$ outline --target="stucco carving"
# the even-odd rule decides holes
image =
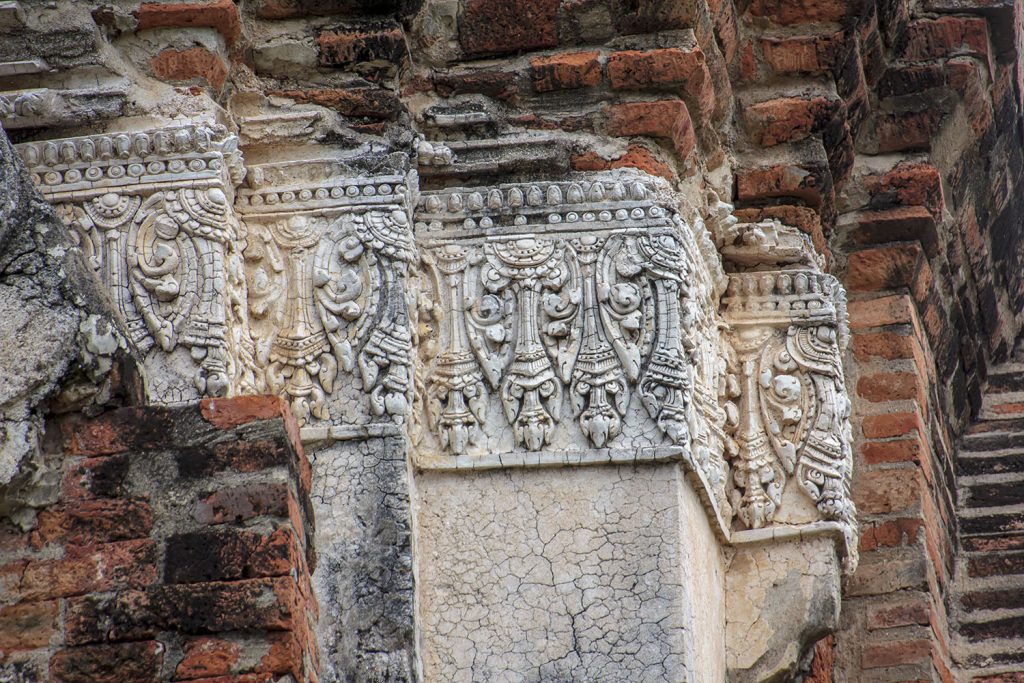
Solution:
[[[20,145],[18,150],[44,195],[54,204],[93,268],[107,287],[136,347],[145,355],[150,400],[159,403],[175,403],[204,395],[221,396],[239,389],[240,370],[233,354],[233,328],[246,322],[231,315],[227,302],[245,295],[232,289],[238,282],[229,272],[237,263],[238,226],[232,212],[233,188],[245,173],[235,138],[222,130],[195,125],[153,131],[92,136]]]
[[[425,193],[417,210],[417,232],[440,305],[439,354],[423,349],[428,420],[446,451],[459,455],[484,447],[489,396],[497,396],[516,446],[536,451],[552,444],[555,430],[571,430],[562,413],[574,420],[576,431],[597,449],[610,445],[620,436],[632,396],[672,444],[689,445],[688,413],[693,390],[692,361],[684,340],[689,321],[689,284],[692,257],[683,246],[682,219],[656,201],[653,187],[634,177],[630,183],[614,177],[573,183],[541,183]]]
[[[403,423],[412,404],[412,329],[407,281],[418,260],[406,207],[407,178],[399,174],[362,179],[331,175],[313,161],[300,170],[291,165],[286,173],[276,166],[257,166],[248,186],[240,191],[237,206],[248,232],[244,251],[254,366],[253,390],[274,392],[288,398],[300,423],[331,420],[331,397],[339,386],[339,370],[354,373],[367,397],[370,418],[385,416]],[[311,183],[277,182],[295,172],[308,174]],[[335,421],[361,421],[349,415]]]

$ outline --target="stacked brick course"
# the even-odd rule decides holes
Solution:
[[[318,606],[309,586],[313,554],[309,496],[310,472],[297,438],[297,430],[283,402],[274,396],[211,400],[185,408],[122,408],[91,419],[69,418],[51,423],[48,442],[65,454],[58,502],[39,510],[34,527],[27,534],[8,526],[0,540],[0,650],[0,670],[20,681],[141,683],[149,681],[202,681],[206,683],[260,683],[285,679],[298,682],[317,681],[317,650],[313,630]]]

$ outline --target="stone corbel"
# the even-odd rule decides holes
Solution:
[[[710,222],[729,277],[721,314],[728,327],[726,355],[732,385],[723,397],[729,416],[730,498],[741,528],[732,530],[726,593],[729,679],[735,681],[777,680],[792,673],[806,648],[838,626],[841,574],[853,572],[857,561],[857,515],[849,493],[852,461],[849,402],[842,363],[848,338],[844,289],[834,277],[823,272],[823,262],[802,232],[778,222],[738,223],[727,204],[712,200]],[[800,501],[787,495],[792,481],[814,505],[809,514],[791,511]]]
[[[240,373],[230,351],[237,328],[245,322],[235,316],[230,302],[240,294],[240,260],[234,244],[239,229],[232,210],[235,187],[245,175],[235,137],[220,128],[185,126],[155,130],[90,136],[22,144],[17,147],[37,186],[71,228],[73,236],[102,282],[107,286],[137,348],[144,354],[148,399],[155,403],[178,403],[204,396],[223,396],[238,390]]]

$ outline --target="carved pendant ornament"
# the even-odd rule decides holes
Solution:
[[[418,258],[404,201],[405,178],[398,176],[361,180],[320,177],[320,185],[289,186],[259,181],[275,170],[259,168],[253,187],[241,190],[238,205],[248,235],[244,253],[253,348],[257,367],[256,389],[286,396],[299,422],[344,420],[340,402],[331,400],[345,382],[339,379],[339,371],[356,375],[366,397],[370,415],[404,422],[412,405],[412,327],[409,302],[409,280]]]
[[[739,223],[729,205],[710,195],[704,210],[684,220],[678,196],[660,180],[634,172],[588,173],[575,180],[418,191],[413,171],[361,178],[330,159],[272,162],[244,168],[235,138],[222,129],[189,126],[141,133],[102,135],[19,145],[19,150],[39,187],[68,223],[87,261],[110,290],[138,349],[144,354],[150,400],[168,404],[210,396],[272,392],[286,398],[302,426],[392,421],[406,426],[418,452],[459,460],[506,454],[596,453],[622,459],[642,451],[687,454],[723,517],[751,530],[776,523],[789,481],[813,499],[821,518],[842,522],[853,540],[855,511],[850,500],[850,407],[841,363],[846,343],[845,296],[803,234],[778,222]]]
[[[484,445],[490,397],[496,395],[517,447],[535,451],[550,446],[557,431],[569,429],[562,412],[571,413],[576,428],[596,448],[608,447],[620,434],[633,396],[670,443],[687,445],[689,410],[693,386],[690,356],[683,346],[682,309],[691,268],[674,216],[650,198],[651,190],[641,182],[556,183],[441,192],[422,197],[417,213],[417,235],[442,308],[437,355],[423,360],[429,422],[446,451],[461,455]]]
[[[723,303],[724,316],[730,326],[735,358],[733,365],[740,384],[732,399],[738,411],[732,434],[735,443],[732,464],[732,505],[747,528],[765,527],[774,520],[787,479],[793,476],[824,518],[842,522],[855,543],[856,513],[849,493],[852,462],[850,417],[851,404],[846,391],[842,360],[848,337],[844,291],[835,277],[821,272],[818,255],[798,230],[773,222],[731,225],[732,235],[723,246],[723,256],[741,271],[731,274]]]

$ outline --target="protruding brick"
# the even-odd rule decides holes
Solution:
[[[788,97],[761,102],[744,108],[743,113],[750,134],[753,140],[763,146],[772,146],[781,143],[799,140],[824,127],[836,113],[839,106],[838,102],[822,97],[806,98]]]
[[[930,258],[938,254],[939,243],[934,216],[925,206],[908,206],[862,213],[858,218],[858,225],[851,235],[855,243],[862,245],[901,241],[919,240]]]
[[[227,528],[215,530],[185,533],[173,536],[167,540],[164,579],[167,583],[191,583],[277,576],[287,576],[301,561],[301,554],[291,531],[286,528],[281,528],[268,535],[238,528]]]
[[[215,0],[206,2],[177,3],[147,2],[141,4],[135,14],[138,24],[138,30],[162,28],[191,28],[200,27],[213,28],[223,35],[229,43],[233,43],[239,36],[241,30],[237,7],[232,0]]]
[[[847,288],[851,291],[880,291],[912,286],[915,275],[924,256],[922,247],[916,243],[911,243],[860,250],[849,255],[846,282]]]
[[[648,136],[670,139],[678,156],[684,159],[688,157],[696,145],[696,139],[689,113],[684,102],[677,99],[648,102],[641,102],[610,105],[605,109],[608,133],[615,136]]]
[[[862,524],[859,548],[862,552],[868,552],[880,548],[897,547],[903,545],[912,545],[917,542],[918,532],[923,526],[923,521],[917,518],[900,518],[876,522],[867,522]]]
[[[848,312],[852,329],[857,330],[896,324],[911,323],[915,318],[915,312],[913,300],[907,295],[898,294],[863,300],[853,301],[848,304]]]
[[[227,522],[238,522],[265,515],[288,518],[288,500],[290,493],[287,483],[281,482],[248,484],[222,489],[197,502],[194,513],[196,520],[205,524],[219,524]]]
[[[882,441],[871,441],[861,444],[860,451],[865,462],[870,465],[904,462],[920,462],[925,452],[925,446],[920,437],[897,439]]]
[[[324,31],[317,36],[320,65],[328,67],[347,67],[362,63],[375,62],[398,64],[404,60],[407,52],[403,31],[397,25],[376,30]]]
[[[594,51],[563,53],[531,59],[531,71],[534,90],[541,93],[559,90],[577,89],[599,85],[602,79],[601,66],[598,52]]]
[[[556,16],[559,0],[468,0],[465,4],[459,27],[459,40],[466,53],[471,56],[506,54],[521,51],[554,47],[557,43]]]
[[[298,102],[313,104],[333,109],[346,116],[391,120],[397,117],[402,107],[396,95],[388,89],[373,87],[362,87],[360,88],[320,88],[273,91],[269,94],[290,98]]]
[[[692,49],[669,48],[640,51],[633,50],[614,52],[608,59],[608,75],[612,88],[634,90],[656,87],[679,86],[684,94],[689,94],[697,102],[700,115],[709,116],[715,107],[715,93],[703,51],[696,47]]]
[[[765,38],[761,40],[761,47],[765,62],[778,74],[815,74],[824,72],[832,67],[842,37],[840,33],[820,36],[802,36],[782,38]]]
[[[873,439],[880,438],[887,438],[906,435],[916,431],[924,434],[924,430],[919,411],[897,412],[865,416],[862,422],[862,429],[865,438]]]
[[[931,659],[932,641],[927,639],[918,639],[905,641],[890,641],[865,645],[862,652],[861,665],[862,669],[874,669],[913,664]]]
[[[202,47],[193,47],[182,51],[171,49],[165,49],[155,56],[150,62],[154,75],[163,80],[174,82],[190,81],[194,79],[203,79],[216,90],[220,90],[228,76],[228,67],[218,55]]]
[[[943,17],[935,20],[925,19],[913,22],[908,26],[905,38],[905,45],[902,51],[902,58],[911,61],[927,61],[960,54],[965,54],[988,59],[988,31],[986,19],[976,17]]]
[[[63,683],[155,683],[159,681],[164,651],[163,645],[154,641],[93,645],[62,650],[55,654],[50,663],[50,674]]]

